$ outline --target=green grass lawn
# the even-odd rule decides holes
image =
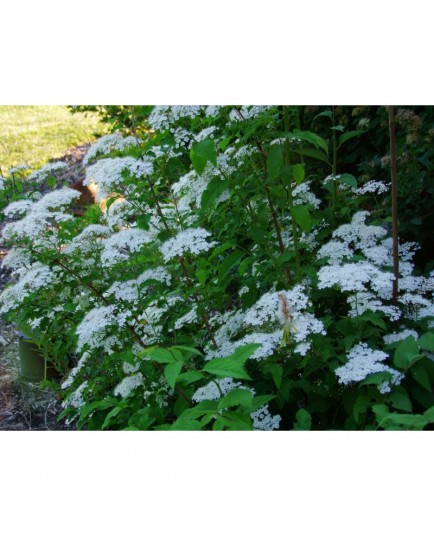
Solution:
[[[98,115],[89,112],[72,114],[66,106],[0,106],[0,168],[5,175],[9,168],[21,164],[27,164],[33,169],[38,168],[53,159],[61,157],[69,148],[92,141],[98,136],[107,132],[106,127],[99,122]]]

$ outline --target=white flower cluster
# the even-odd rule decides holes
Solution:
[[[0,315],[18,307],[23,303],[25,299],[39,290],[51,284],[55,278],[55,274],[50,269],[50,268],[40,263],[35,263],[28,269],[24,269],[20,270],[20,279],[18,282],[11,286],[6,287],[0,295],[0,301],[1,305],[0,310]]]
[[[133,390],[142,385],[143,385],[144,381],[143,375],[140,372],[130,376],[126,376],[114,389],[114,396],[121,396],[123,399],[129,396]]]
[[[141,229],[136,228],[132,228],[119,231],[103,241],[103,249],[101,259],[103,266],[113,266],[121,262],[129,259],[131,253],[139,252],[145,244],[152,243],[155,239],[151,234]]]
[[[111,353],[113,344],[117,341],[106,337],[107,329],[117,324],[117,317],[115,313],[115,308],[112,304],[108,306],[99,306],[92,309],[87,313],[77,328],[76,332],[78,336],[77,349],[80,352],[87,345],[89,349],[103,347],[109,353]]]
[[[339,367],[334,371],[339,380],[340,384],[347,385],[353,382],[359,382],[363,380],[370,374],[381,372],[388,372],[391,376],[391,381],[387,380],[381,383],[378,387],[379,391],[384,394],[390,392],[391,385],[399,385],[403,378],[402,374],[388,366],[382,363],[389,357],[387,353],[377,350],[373,350],[365,343],[360,343],[353,347],[348,355],[348,362],[343,366]]]
[[[306,181],[298,185],[293,185],[292,193],[294,197],[294,205],[300,205],[305,203],[312,205],[316,209],[320,207],[321,201],[315,194],[311,192],[310,187],[310,182]]]
[[[27,179],[29,181],[39,185],[46,181],[50,176],[54,176],[57,172],[62,171],[68,168],[68,165],[64,162],[58,161],[60,162],[49,163],[45,165],[31,174]]]
[[[165,268],[161,266],[156,266],[158,267],[151,268],[147,270],[140,275],[137,280],[139,284],[152,281],[165,283],[166,285],[170,285],[171,281],[171,276],[169,272]]]
[[[21,217],[25,216],[32,206],[33,202],[29,200],[22,199],[11,203],[2,211],[7,218],[12,219],[17,217]]]
[[[31,253],[24,249],[17,247],[10,249],[7,255],[3,260],[1,264],[2,267],[7,268],[14,270],[24,267],[30,267],[32,261],[32,257]]]
[[[101,244],[101,238],[108,237],[111,233],[110,229],[103,225],[99,224],[91,224],[84,228],[82,232],[75,236],[72,241],[63,248],[62,253],[69,254],[77,251],[83,254],[87,253],[95,249],[95,247]]]
[[[384,336],[383,339],[386,345],[388,345],[405,339],[408,337],[413,337],[416,341],[419,337],[418,334],[415,330],[411,329],[403,329],[403,330],[389,334]]]
[[[90,356],[89,352],[84,352],[82,356],[75,367],[69,372],[68,376],[65,380],[61,385],[61,389],[66,389],[70,387],[74,382],[75,378],[78,373],[84,366],[88,360]]]
[[[191,324],[197,322],[198,320],[197,307],[195,304],[190,311],[189,311],[175,322],[175,330],[179,330],[180,329],[185,325]]]
[[[322,289],[336,286],[342,291],[351,293],[347,300],[351,308],[349,314],[354,317],[362,314],[367,310],[382,311],[393,320],[399,319],[401,315],[400,309],[386,302],[392,300],[394,276],[392,272],[393,258],[391,238],[386,238],[387,231],[381,227],[364,224],[369,212],[364,211],[355,214],[350,224],[343,225],[334,231],[332,240],[320,248],[316,256],[321,259],[327,259],[329,266],[322,267],[318,273],[318,288]],[[434,315],[434,307],[432,296],[428,299],[424,296],[434,291],[434,277],[412,276],[413,266],[411,260],[417,247],[413,242],[399,245],[400,264],[399,301],[403,306],[407,317],[415,319]],[[357,256],[360,260],[355,263]]]
[[[386,193],[389,189],[388,185],[380,181],[370,180],[372,181],[369,181],[361,187],[360,187],[356,190],[356,194],[358,195],[362,195],[370,193],[375,193],[379,194]]]
[[[136,140],[132,135],[124,138],[119,134],[115,133],[106,135],[100,138],[94,143],[90,147],[83,160],[83,165],[88,165],[89,161],[100,155],[105,155],[109,154],[113,151],[122,151],[131,146],[136,145]]]
[[[11,175],[18,173],[20,173],[30,168],[29,167],[27,164],[20,164],[18,165],[13,167],[8,170],[8,173]]]
[[[199,115],[203,108],[202,106],[155,106],[148,118],[148,122],[151,128],[158,131],[163,131],[168,129],[172,125],[181,119],[186,118],[192,119]]]
[[[99,201],[109,196],[110,192],[114,192],[118,190],[120,185],[124,182],[124,173],[128,173],[132,177],[139,179],[148,176],[153,173],[153,166],[151,158],[146,158],[142,161],[131,157],[122,157],[118,158],[108,158],[99,160],[94,164],[86,168],[86,177],[84,184],[88,185],[94,183],[99,187],[96,196],[96,200]]]
[[[220,328],[213,334],[217,344],[217,348],[208,348],[206,354],[206,360],[231,355],[238,347],[253,343],[260,344],[259,348],[251,355],[250,359],[257,360],[263,359],[275,353],[279,348],[291,342],[295,343],[294,352],[304,356],[310,349],[312,343],[308,340],[312,334],[326,335],[323,323],[311,313],[304,310],[311,305],[303,285],[296,285],[291,291],[267,292],[251,307],[246,311],[228,312],[211,320],[213,325],[219,324]],[[254,327],[262,327],[265,331],[247,333],[241,338],[234,340],[237,335],[250,330]]]
[[[79,192],[70,188],[63,188],[47,194],[38,201],[28,206],[26,216],[20,220],[9,223],[5,226],[2,232],[2,236],[7,240],[15,239],[19,240],[28,239],[36,240],[42,233],[54,224],[71,219],[73,216],[60,211],[81,195]]]
[[[85,381],[73,392],[70,394],[63,404],[64,407],[69,407],[67,406],[73,407],[78,409],[85,404],[84,393],[88,386],[88,381]]]
[[[180,257],[188,253],[192,255],[198,255],[203,252],[208,251],[218,243],[214,241],[208,243],[206,239],[212,234],[202,228],[191,228],[180,232],[174,237],[168,240],[161,245],[160,250],[163,256],[165,262],[177,257]]]

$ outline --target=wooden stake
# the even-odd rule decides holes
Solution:
[[[396,307],[398,300],[399,263],[398,240],[398,217],[397,194],[397,177],[396,154],[396,141],[395,134],[394,111],[393,106],[388,106],[389,124],[390,148],[391,181],[392,209],[392,223],[393,245],[393,270],[394,274],[393,289],[393,303]]]

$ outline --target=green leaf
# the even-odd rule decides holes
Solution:
[[[183,363],[178,361],[178,362],[171,363],[166,366],[164,371],[164,375],[169,385],[172,389],[174,389],[176,382],[178,376],[183,366]]]
[[[159,363],[172,363],[176,361],[174,355],[168,350],[164,348],[153,347],[142,351],[139,354],[139,356],[149,356],[150,359]]]
[[[364,394],[360,394],[355,401],[352,409],[353,417],[356,423],[359,423],[361,415],[365,414],[368,406],[369,406],[369,397]]]
[[[294,430],[303,431],[310,430],[312,425],[312,419],[310,413],[306,410],[302,408],[296,414],[296,421],[294,424]]]
[[[118,406],[114,408],[107,414],[107,415],[102,426],[102,430],[103,430],[108,426],[109,426],[114,417],[115,417],[124,409],[122,406]]]
[[[303,165],[301,164],[296,164],[292,166],[292,169],[294,180],[297,184],[301,184],[303,182],[305,175],[305,170]]]
[[[328,148],[327,144],[323,138],[313,132],[307,131],[294,130],[293,133],[288,133],[283,136],[287,137],[294,141],[300,140],[312,144],[315,148],[323,150],[328,156]]]
[[[219,421],[230,430],[244,431],[248,431],[252,430],[252,422],[249,416],[242,413],[236,412],[230,412],[228,411],[220,416],[219,413],[216,417],[218,421]]]
[[[296,222],[305,232],[309,232],[311,228],[312,223],[310,214],[308,208],[304,205],[295,205],[291,211],[294,218]]]
[[[411,401],[406,393],[401,391],[402,392],[397,392],[391,393],[389,397],[393,407],[399,410],[410,412],[412,411],[412,405]]]
[[[207,187],[203,193],[201,199],[201,206],[202,210],[207,211],[214,208],[216,200],[224,191],[228,189],[229,184],[227,180],[223,180],[218,177],[214,177],[209,183]]]
[[[342,183],[347,185],[355,189],[358,187],[357,181],[353,175],[346,173],[340,175],[338,180]]]
[[[202,287],[205,283],[207,278],[208,273],[207,271],[202,269],[198,269],[196,272],[196,276],[201,286],[202,284]]]
[[[360,385],[379,385],[386,381],[388,381],[392,378],[392,374],[391,373],[386,371],[381,371],[383,372],[379,372],[368,374],[367,376],[364,380],[360,382]]]
[[[424,417],[430,422],[434,422],[434,406],[433,406],[427,410],[423,413]]]
[[[268,155],[267,160],[267,169],[269,178],[272,180],[276,179],[279,175],[282,167],[283,161],[283,154],[281,148],[275,144],[271,149]]]
[[[250,407],[252,403],[252,393],[247,389],[243,389],[237,388],[228,393],[228,394],[219,400],[218,406],[218,410],[226,408],[240,405]]]
[[[118,399],[113,397],[103,400],[95,401],[82,407],[80,413],[80,421],[82,421],[92,412],[96,410],[104,410],[117,405],[118,403]]]
[[[203,354],[198,350],[192,347],[189,347],[181,345],[175,345],[170,348],[180,350],[185,352],[194,354],[199,356],[203,356]]]
[[[178,381],[181,381],[188,385],[204,378],[204,375],[200,372],[195,370],[191,370],[181,374],[178,377]]]
[[[433,352],[434,350],[434,333],[429,332],[423,335],[419,338],[417,342],[420,348],[424,349],[425,350]]]
[[[417,343],[413,337],[408,337],[401,341],[397,347],[395,351],[394,358],[394,364],[398,367],[404,369],[410,366],[419,357],[419,349]]]
[[[210,162],[216,166],[217,161],[217,157],[215,148],[213,140],[209,139],[206,139],[200,142],[194,142],[190,150],[190,158],[194,167],[195,171],[200,175],[202,174],[205,168],[207,163]]]
[[[412,376],[416,382],[429,392],[433,391],[432,390],[431,383],[428,375],[423,365],[424,364],[419,363],[411,368],[410,371]]]
[[[252,401],[252,405],[251,407],[252,411],[255,411],[260,408],[267,404],[270,401],[276,398],[276,396],[274,395],[259,395],[261,396],[254,397]]]
[[[283,369],[281,365],[273,364],[268,365],[268,369],[270,372],[272,376],[274,382],[277,388],[280,389],[282,381]]]
[[[428,420],[422,415],[410,415],[406,414],[390,413],[385,419],[380,422],[381,426],[386,429],[392,429],[421,430],[428,424]]]
[[[331,119],[333,115],[332,111],[324,111],[316,115],[313,119],[315,121],[317,118],[322,117],[329,117],[327,118]]]
[[[361,130],[356,130],[354,131],[350,131],[341,135],[339,139],[338,149],[345,143],[349,140],[360,135],[365,133],[365,131]]]
[[[48,179],[47,182],[48,186],[53,190],[56,184],[56,179],[55,177],[51,175]]]
[[[302,156],[305,156],[319,160],[325,163],[330,165],[330,163],[326,155],[321,151],[314,149],[308,148],[304,148],[300,149],[290,148],[290,151],[296,154],[298,154]]]
[[[204,372],[212,373],[219,377],[230,377],[240,379],[252,380],[244,368],[244,364],[247,360],[260,346],[259,344],[249,344],[236,349],[236,351],[230,356],[226,358],[217,358],[208,362],[203,369]]]
[[[387,328],[387,326],[383,319],[381,318],[380,314],[374,311],[368,310],[363,313],[359,318],[360,320],[368,322],[380,328],[381,330],[385,331]]]

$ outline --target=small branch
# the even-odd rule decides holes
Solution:
[[[396,307],[398,301],[399,263],[398,223],[397,183],[397,168],[395,128],[394,117],[394,110],[393,106],[388,106],[390,146],[391,172],[391,185],[392,207],[392,223],[393,245],[393,270],[394,274],[393,289],[393,303]]]

